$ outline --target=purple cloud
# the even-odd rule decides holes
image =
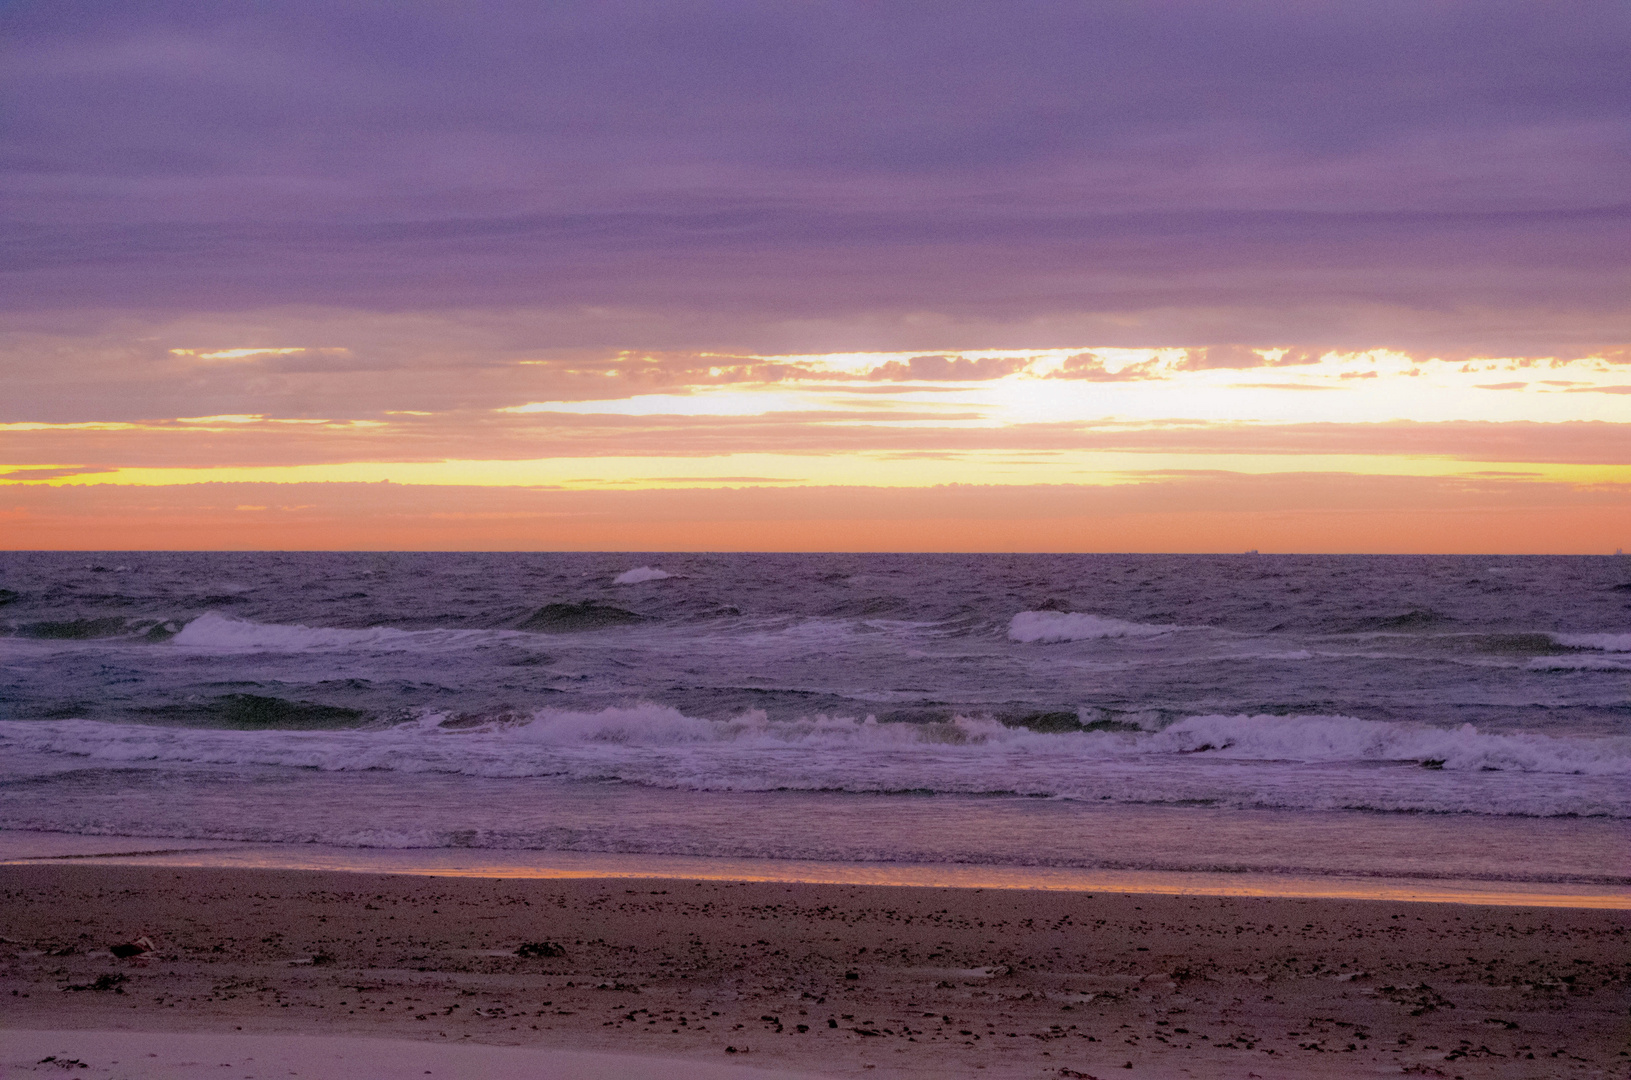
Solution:
[[[1093,343],[1192,346],[1210,367],[1233,342],[1546,354],[1631,339],[1631,73],[1631,10],[1618,3],[1127,4],[938,2],[381,4],[371,0],[247,4],[25,0],[0,12],[0,194],[9,206],[0,266],[0,312],[28,328],[66,311],[141,319],[318,307],[365,313],[542,311],[517,347],[775,350],[795,346],[949,349]]]

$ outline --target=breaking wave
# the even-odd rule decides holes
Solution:
[[[1608,652],[1631,652],[1631,633],[1616,633],[1561,634],[1552,635],[1558,644],[1571,648],[1598,650]]]
[[[1588,655],[1558,656],[1538,658],[1529,661],[1527,667],[1537,670],[1597,670],[1618,671],[1631,670],[1631,657]]]
[[[279,652],[288,653],[318,650],[345,650],[358,648],[392,650],[412,649],[456,636],[467,636],[480,631],[408,631],[385,627],[350,629],[306,626],[297,624],[268,624],[207,612],[186,624],[171,640],[171,644],[185,648],[226,652]]]
[[[1469,724],[1453,728],[1366,720],[1343,716],[1207,715],[1185,718],[1157,730],[1038,732],[984,718],[959,717],[932,723],[895,723],[820,715],[775,722],[756,709],[722,721],[692,717],[668,706],[648,703],[589,712],[545,708],[518,718],[508,713],[481,724],[435,712],[396,726],[351,731],[207,730],[85,721],[0,721],[0,748],[81,756],[104,761],[171,761],[292,766],[329,770],[378,769],[502,775],[552,775],[561,771],[553,751],[588,747],[691,755],[697,781],[707,787],[708,753],[720,747],[783,751],[819,747],[824,770],[835,775],[850,769],[876,777],[880,762],[868,756],[872,750],[915,749],[976,765],[1008,754],[1042,754],[1063,763],[1176,757],[1254,763],[1317,764],[1417,763],[1444,770],[1631,776],[1631,738],[1486,733]]]
[[[1129,622],[1087,613],[1044,611],[1026,611],[1012,616],[1007,636],[1014,641],[1024,643],[1047,643],[1110,638],[1151,637],[1172,632],[1176,627]]]
[[[1631,775],[1631,739],[1485,733],[1468,723],[1452,728],[1364,720],[1341,716],[1204,716],[1187,718],[1140,740],[1148,752],[1203,753],[1261,761],[1326,762],[1416,762],[1447,770],[1496,771],[1606,775]]]
[[[675,576],[666,571],[648,566],[643,566],[623,572],[612,579],[612,584],[617,585],[637,584],[650,581],[666,579]]]

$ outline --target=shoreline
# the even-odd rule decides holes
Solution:
[[[891,886],[925,888],[996,889],[1192,896],[1367,900],[1500,906],[1631,910],[1631,888],[1600,884],[1208,871],[1204,872],[955,864],[846,863],[803,860],[483,849],[388,849],[334,848],[320,845],[193,841],[0,830],[0,866],[48,862],[93,861],[109,865],[298,870],[423,876],[516,879],[607,879],[745,881],[798,884]]]
[[[0,954],[5,1029],[110,1030],[399,1039],[665,1057],[841,1077],[1258,1076],[1265,1079],[1416,1075],[1535,1079],[1624,1075],[1631,991],[1630,917],[1620,910],[1409,903],[1399,901],[645,878],[500,878],[259,868],[132,865],[97,858],[0,865],[8,921]],[[107,948],[145,934],[156,944],[150,954],[120,961]]]

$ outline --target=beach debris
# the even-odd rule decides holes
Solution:
[[[1415,1006],[1409,1014],[1414,1017],[1423,1015],[1441,1008],[1454,1009],[1455,1005],[1425,983],[1420,983],[1416,986],[1400,988],[1390,985],[1381,987],[1378,994],[1395,1004]]]
[[[131,941],[117,944],[110,946],[110,951],[115,958],[125,959],[135,957],[153,951],[156,947],[152,940],[145,935]]]
[[[60,1058],[54,1054],[40,1060],[37,1064],[53,1064],[62,1069],[69,1070],[77,1068],[88,1069],[89,1065],[77,1059],[69,1058]]]
[[[526,958],[540,958],[563,957],[567,954],[561,945],[548,941],[523,942],[515,951],[516,956]]]
[[[121,994],[125,993],[121,985],[127,980],[127,976],[122,973],[104,973],[96,978],[93,983],[68,985],[62,988],[62,992],[105,992],[110,991]]]

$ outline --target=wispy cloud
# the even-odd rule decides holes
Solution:
[[[1385,2],[1354,9],[1178,3],[1157,9],[1048,0],[1016,7],[950,0],[930,15],[910,5],[595,4],[380,7],[371,3],[216,5],[170,0],[99,13],[33,0],[0,12],[8,152],[0,181],[8,206],[5,310],[191,314],[326,308],[362,313],[531,311],[561,342],[607,348],[787,349],[900,348],[922,354],[1006,344],[1056,347],[1078,341],[1209,347],[1266,340],[1347,348],[1487,348],[1550,353],[1598,340],[1625,344],[1631,175],[1623,56],[1631,31],[1623,6],[1477,8]],[[177,343],[218,355],[335,338],[270,338],[258,316],[214,343]]]
[[[66,467],[23,468],[0,472],[0,481],[27,482],[42,482],[100,474],[115,473],[115,469],[111,467],[83,466],[64,466]]]

